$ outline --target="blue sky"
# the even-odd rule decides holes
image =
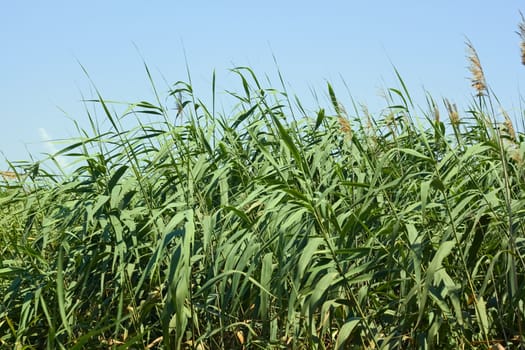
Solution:
[[[446,97],[457,103],[460,109],[467,109],[472,96],[464,40],[469,38],[477,50],[489,84],[511,116],[520,122],[525,67],[520,64],[519,37],[514,33],[520,20],[518,3],[511,1],[484,2],[476,1],[309,1],[148,1],[9,1],[0,5],[0,121],[0,166],[5,169],[4,157],[14,161],[28,159],[28,150],[38,159],[41,153],[53,151],[50,140],[77,136],[73,119],[83,126],[87,126],[87,116],[81,99],[94,97],[93,90],[80,65],[84,66],[105,99],[123,101],[154,100],[142,60],[142,56],[151,70],[158,88],[162,94],[177,80],[187,80],[185,50],[196,94],[205,98],[210,95],[212,71],[216,71],[218,90],[242,90],[229,69],[238,66],[250,66],[260,76],[268,75],[277,88],[275,56],[289,91],[295,93],[313,112],[316,107],[310,89],[325,97],[327,80],[332,83],[343,104],[351,104],[342,80],[346,82],[354,99],[368,106],[371,113],[377,115],[384,106],[379,92],[386,87],[397,87],[393,66],[397,67],[418,105],[425,106],[424,91],[429,91],[436,100]],[[219,104],[225,95],[218,93]]]

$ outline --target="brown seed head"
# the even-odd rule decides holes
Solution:
[[[17,174],[15,172],[11,171],[0,171],[0,176],[6,180],[12,180],[17,179]]]
[[[514,129],[512,121],[506,111],[502,110],[502,113],[505,119],[504,123],[505,130],[508,135],[507,135],[511,140],[515,142],[516,140],[516,136],[515,129]]]
[[[347,113],[343,105],[339,103],[338,104],[337,116],[340,127],[341,132],[347,134],[351,139],[352,135],[352,131],[350,123],[347,117]]]
[[[373,123],[372,118],[370,114],[367,106],[363,104],[360,105],[360,106],[363,113],[366,117],[366,131],[369,132],[373,132]]]
[[[363,104],[360,105],[362,112],[366,118],[366,132],[371,133],[373,133],[374,129],[373,122],[371,114],[370,114],[367,106]]]
[[[458,113],[456,104],[450,103],[449,99],[444,99],[444,103],[448,113],[451,124],[455,126],[458,126],[460,122],[459,115]]]
[[[351,137],[352,135],[352,131],[351,126],[348,120],[348,119],[345,118],[341,116],[338,117],[338,121],[339,123],[341,132],[345,133],[346,134]]]
[[[469,69],[472,75],[471,79],[472,85],[477,92],[477,96],[482,96],[486,94],[487,88],[486,82],[483,70],[477,52],[471,43],[468,40],[466,43],[468,51],[468,59],[470,63]]]

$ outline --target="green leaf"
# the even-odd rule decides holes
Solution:
[[[335,93],[330,83],[328,83],[328,89],[331,102],[337,115],[340,116],[342,115],[339,103],[337,100]]]
[[[429,291],[434,285],[434,281],[436,278],[436,272],[442,268],[442,263],[445,258],[451,253],[455,245],[455,241],[446,241],[441,243],[438,249],[428,267],[426,273],[425,280],[425,284],[421,292],[420,303],[419,308],[418,323],[422,317],[426,309],[426,300],[428,296]]]
[[[253,112],[259,107],[256,105],[255,105],[249,109],[250,110],[245,111],[238,116],[235,120],[232,125],[232,129],[236,129],[241,123],[251,115],[253,114]]]
[[[267,290],[271,290],[271,280],[273,268],[272,263],[273,265],[273,255],[271,252],[264,255],[262,262],[261,273],[261,279],[260,284]],[[260,317],[264,320],[268,319],[268,312],[271,306],[269,302],[268,294],[261,290],[259,298],[260,298],[260,302],[259,313]]]
[[[421,210],[423,214],[424,215],[428,198],[431,181],[423,181],[421,184],[420,189],[421,187]]]
[[[394,67],[395,72],[398,79],[401,84],[402,88],[410,103],[410,106],[413,107],[413,103],[411,97],[407,88],[398,70]],[[400,97],[402,98],[404,102],[406,107],[408,108],[404,95],[399,92]]]
[[[397,151],[402,152],[407,154],[421,159],[432,163],[436,162],[431,158],[427,156],[426,156],[419,152],[415,150],[407,148],[398,148],[394,150]]]
[[[62,247],[60,247],[57,262],[56,292],[59,311],[60,316],[62,321],[62,324],[65,328],[70,338],[72,335],[72,330],[67,317],[65,295],[64,279],[63,262],[64,256]]]
[[[301,156],[299,151],[288,131],[287,131],[279,120],[276,116],[272,114],[272,118],[278,129],[279,133],[286,146],[287,146],[291,153],[298,167],[301,167],[303,171],[305,170],[302,166],[303,164]]]
[[[483,297],[478,297],[476,303],[475,307],[476,315],[478,321],[478,325],[479,325],[484,335],[487,336],[489,331],[489,321],[486,309],[486,303]]]
[[[352,333],[356,326],[360,323],[361,319],[353,317],[346,321],[340,329],[338,334],[337,337],[335,348],[336,350],[341,349],[346,349],[346,347],[344,347],[345,343],[349,340]]]
[[[108,182],[108,190],[111,192],[120,179],[124,174],[129,167],[127,165],[123,165],[116,170]]]
[[[315,125],[314,130],[315,132],[320,127],[322,123],[325,118],[325,110],[321,108],[318,113],[317,116]]]

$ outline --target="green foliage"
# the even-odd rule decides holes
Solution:
[[[230,93],[240,104],[230,116],[218,115],[195,96],[191,85],[179,81],[169,93],[176,115],[168,107],[144,101],[130,105],[120,118],[110,113],[109,103],[99,95],[97,102],[111,123],[111,130],[101,131],[90,115],[93,131],[79,130],[79,138],[45,162],[25,166],[26,177],[4,182],[0,198],[0,347],[17,349],[148,348],[188,349],[283,348],[305,349],[420,348],[485,348],[496,342],[522,343],[525,292],[523,288],[525,268],[523,134],[517,139],[506,137],[497,129],[495,114],[481,104],[451,128],[430,117],[416,118],[406,86],[391,91],[386,112],[376,119],[364,114],[349,118],[331,86],[327,87],[332,106],[308,114],[299,103],[295,111],[287,94],[263,86],[249,68],[234,69],[241,79],[243,93]],[[58,174],[43,169],[59,156],[68,159],[72,169]],[[127,130],[122,127],[122,118],[136,117],[137,127]]]

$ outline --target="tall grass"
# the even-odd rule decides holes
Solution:
[[[524,223],[525,212],[524,135],[515,131],[508,116],[494,113],[495,98],[487,92],[486,82],[473,71],[477,92],[468,113],[459,112],[453,102],[443,101],[449,122],[441,121],[438,103],[428,96],[428,113],[417,113],[399,73],[400,89],[388,89],[385,112],[375,118],[357,109],[348,115],[330,84],[326,90],[331,105],[311,113],[285,92],[263,85],[249,67],[235,68],[243,88],[231,95],[239,103],[232,114],[220,114],[198,99],[189,83],[178,82],[168,94],[168,103],[139,101],[118,117],[101,95],[95,100],[112,127],[102,131],[89,113],[92,130],[79,129],[79,137],[46,161],[13,168],[12,178],[4,178],[0,200],[0,346],[17,349],[152,349],[239,349],[486,348],[497,344],[523,346],[525,248]],[[53,173],[48,165],[59,156],[69,160],[72,170]],[[122,127],[124,118],[135,118],[137,126],[128,130]],[[472,50],[474,69],[480,60]]]

